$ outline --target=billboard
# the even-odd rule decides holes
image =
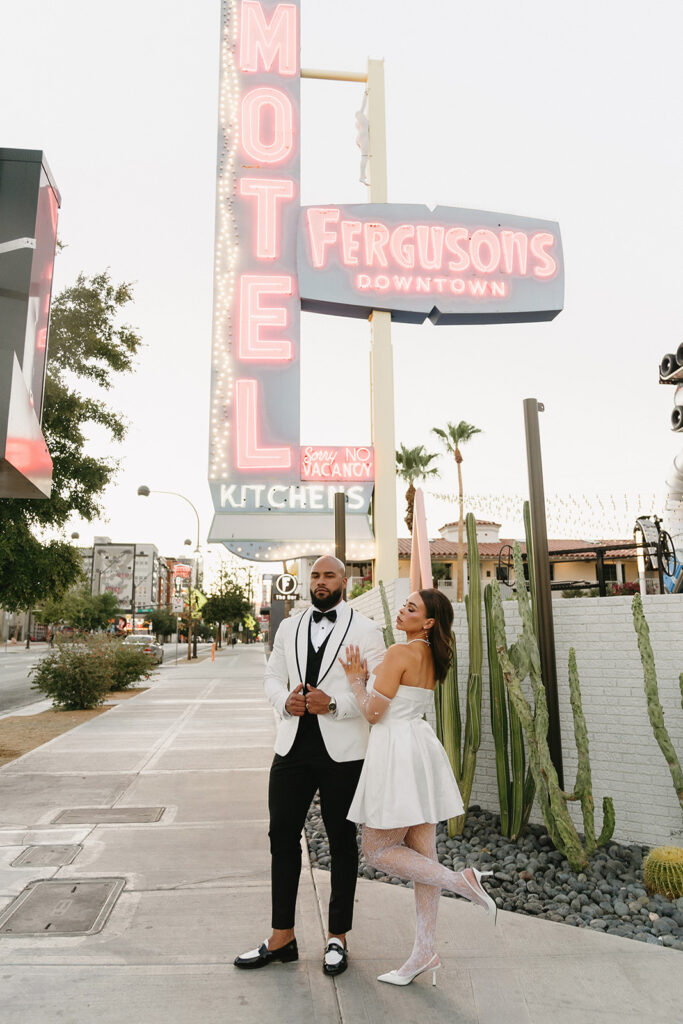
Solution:
[[[119,610],[125,612],[133,612],[134,577],[136,569],[135,544],[111,544],[94,544],[92,570],[92,594],[110,592],[116,595]]]
[[[50,496],[52,464],[41,429],[48,344],[49,316],[60,197],[43,153],[39,151],[0,149],[0,497],[46,498]]]

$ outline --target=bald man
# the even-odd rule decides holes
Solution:
[[[301,865],[301,835],[312,799],[319,790],[322,816],[328,836],[331,859],[331,889],[327,943],[323,956],[323,971],[328,977],[340,974],[347,969],[346,933],[351,929],[358,862],[356,826],[346,818],[359,779],[368,740],[368,724],[360,712],[338,658],[348,644],[357,645],[371,672],[384,657],[385,648],[381,632],[374,622],[350,608],[343,599],[347,582],[345,565],[333,556],[323,556],[314,563],[310,577],[311,609],[283,621],[278,630],[265,676],[265,692],[280,719],[269,783],[272,919],[272,935],[259,947],[237,957],[233,963],[246,970],[299,959],[294,927],[296,902]]]

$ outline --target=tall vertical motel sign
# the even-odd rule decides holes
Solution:
[[[374,309],[390,311],[394,320],[407,323],[464,324],[551,320],[563,309],[564,271],[559,226],[554,222],[489,212],[418,205],[374,204],[301,208],[300,199],[300,2],[279,3],[268,0],[223,0],[220,82],[210,460],[209,478],[216,512],[209,538],[246,557],[269,560],[285,547],[291,555],[305,553],[306,543],[329,538],[335,491],[345,489],[352,538],[372,540],[367,518],[372,489],[372,449],[334,449],[300,445],[299,330],[301,309],[338,316],[369,317]]]

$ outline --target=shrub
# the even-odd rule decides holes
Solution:
[[[151,672],[150,656],[136,646],[127,646],[118,641],[114,641],[109,643],[110,677],[111,690],[122,690],[128,688],[132,683],[148,678]]]
[[[125,689],[135,682],[149,677],[151,671],[150,658],[142,651],[102,636],[92,638],[80,638],[74,642],[62,642],[30,672],[34,679],[32,688],[40,691],[53,700],[54,706],[66,710],[89,709],[101,704],[106,693],[112,689]]]
[[[630,581],[632,582],[618,583],[611,583],[611,595],[615,596],[632,595],[640,592],[640,585],[639,581]]]
[[[30,673],[34,678],[32,688],[40,691],[53,700],[53,705],[66,710],[89,709],[101,704],[106,693],[110,688],[110,669],[109,658],[103,644],[81,643],[62,644],[37,664]]]

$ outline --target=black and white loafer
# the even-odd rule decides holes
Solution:
[[[275,962],[287,963],[298,961],[298,950],[296,938],[278,950],[270,951],[266,941],[258,948],[237,956],[234,961],[234,966],[245,969],[257,969]]]
[[[346,944],[342,944],[340,940],[336,938],[330,938],[326,946],[323,961],[323,973],[329,976],[336,976],[342,974],[348,968],[348,950]]]

